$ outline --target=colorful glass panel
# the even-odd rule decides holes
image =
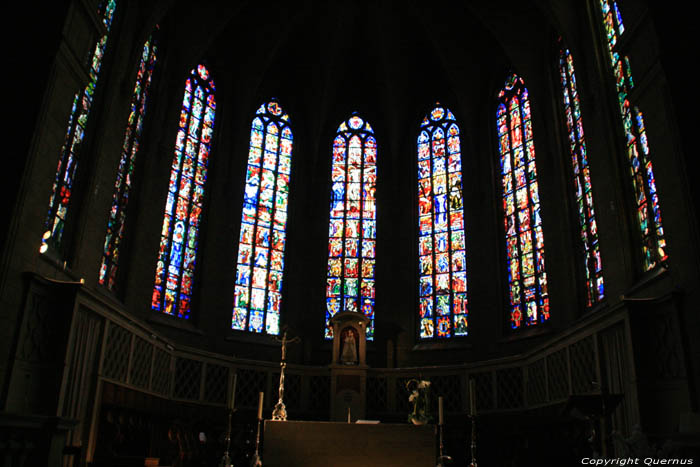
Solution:
[[[569,50],[562,48],[560,52],[559,70],[568,135],[569,149],[573,174],[573,178],[580,231],[580,237],[583,247],[583,254],[581,260],[584,267],[586,280],[586,306],[591,306],[603,299],[604,295],[604,283],[600,253],[590,171],[588,164],[579,97],[577,90],[574,65],[572,56]]]
[[[116,0],[111,0],[103,3],[100,8],[100,13],[106,32],[95,44],[88,75],[89,80],[85,88],[75,94],[69,119],[64,142],[60,153],[45,225],[46,230],[42,238],[40,252],[44,254],[50,247],[62,255],[65,225],[73,196],[76,175],[89,116],[98,83],[99,75],[116,6]]]
[[[666,243],[663,229],[660,204],[655,184],[655,180],[649,145],[642,112],[631,103],[629,95],[634,86],[629,59],[625,56],[621,56],[617,46],[624,29],[621,15],[615,0],[599,0],[609,57],[617,92],[619,109],[625,135],[631,185],[634,194],[636,213],[641,239],[644,271],[650,270],[660,263],[667,260]]]
[[[119,262],[120,251],[126,222],[127,208],[128,204],[143,125],[149,88],[156,59],[157,47],[155,39],[152,35],[144,45],[131,101],[131,110],[129,115],[120,159],[104,245],[101,265],[99,273],[99,283],[112,290],[115,286]]]
[[[278,335],[279,331],[286,232],[287,209],[293,141],[293,136],[289,123],[289,118],[275,99],[260,106],[252,123],[237,264],[231,329]]]
[[[506,242],[507,272],[510,302],[510,325],[514,329],[545,322],[550,318],[544,247],[535,157],[535,151],[528,91],[521,77],[512,74],[498,96],[497,123],[503,196],[504,226]]]
[[[446,338],[468,335],[468,314],[467,283],[462,184],[460,131],[452,112],[438,104],[423,120],[417,142],[418,181],[419,257],[419,335],[421,339]]]
[[[374,340],[376,233],[376,214],[377,144],[372,127],[358,115],[353,115],[339,126],[332,148],[331,191],[327,279],[326,290],[326,324],[324,338],[331,339],[333,335],[330,319],[340,311],[361,312],[370,319],[367,329],[367,340]]]
[[[190,317],[191,300],[197,256],[198,236],[202,213],[215,113],[215,86],[205,66],[201,64],[192,70],[186,82],[178,133],[177,134],[162,228],[151,309],[186,319]],[[249,270],[246,279],[251,280]]]

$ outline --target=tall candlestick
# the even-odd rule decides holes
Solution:
[[[439,422],[439,426],[444,424],[443,405],[443,396],[439,396],[438,401]]]
[[[264,397],[264,392],[260,392],[259,395],[259,399],[258,412],[257,416],[258,420],[262,420],[263,403]]]
[[[469,383],[469,387],[470,409],[470,415],[475,417],[476,413],[475,394],[475,380],[470,378]]]
[[[234,373],[234,376],[232,386],[231,395],[229,400],[229,404],[228,408],[232,410],[234,409],[235,405],[235,396],[237,380],[237,373]]]

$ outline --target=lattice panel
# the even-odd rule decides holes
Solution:
[[[203,364],[199,361],[181,358],[177,358],[175,368],[174,397],[189,400],[199,400]]]
[[[131,333],[126,329],[113,324],[109,327],[102,372],[104,376],[125,383],[128,369],[128,364],[131,341]]]
[[[477,412],[484,410],[490,410],[494,408],[493,405],[494,401],[493,396],[494,393],[492,373],[488,372],[469,375],[469,379],[475,379],[475,394],[476,399],[475,403]],[[466,398],[469,399],[468,387],[466,388]]]
[[[151,366],[153,347],[151,343],[139,337],[135,337],[134,348],[132,359],[131,369],[129,381],[132,385],[143,388],[148,388]]]
[[[367,408],[369,413],[379,413],[387,411],[387,405],[388,401],[387,396],[387,380],[383,377],[368,377],[366,385],[366,400]]]
[[[330,377],[325,375],[315,375],[310,377],[309,378],[309,409],[312,411],[324,413],[328,413],[330,409]]]
[[[568,367],[567,362],[566,349],[562,349],[546,357],[547,359],[548,380],[550,400],[553,401],[564,399],[569,395],[568,374]]]
[[[447,412],[462,412],[462,397],[463,391],[461,385],[461,380],[460,375],[443,375],[441,376],[431,376],[432,390],[432,400],[434,413],[438,413],[438,397],[443,395],[444,401],[444,410]]]
[[[152,385],[152,390],[157,393],[168,395],[170,394],[171,380],[171,356],[168,352],[156,347],[155,350],[155,355],[153,368]]]
[[[593,392],[599,390],[599,383],[597,376],[593,336],[590,336],[571,345],[569,349],[571,362],[572,392],[576,394],[583,394]]]
[[[228,385],[229,367],[208,363],[207,362],[205,380],[204,400],[212,403],[227,404]]]
[[[601,345],[601,370],[606,377],[609,393],[626,393],[630,369],[626,364],[628,347],[626,342],[624,325],[619,323],[599,334],[599,341]],[[629,397],[625,397],[611,415],[611,431],[626,434],[631,433],[633,424],[630,415],[636,412],[635,404]],[[615,438],[615,448],[622,452],[627,448],[622,437]]]
[[[497,387],[497,398],[498,408],[503,409],[515,409],[523,406],[523,371],[521,367],[515,367],[498,370],[496,371]]]
[[[685,378],[686,373],[681,344],[679,337],[681,334],[678,322],[674,313],[666,312],[664,313],[658,313],[650,317],[650,329],[654,331],[649,333],[649,339],[647,346],[651,353],[653,364],[645,365],[645,369],[654,370],[653,377],[664,379],[670,379]]]
[[[544,358],[538,360],[527,367],[527,374],[526,397],[528,405],[535,405],[545,403],[547,400],[546,387],[546,382],[545,361]]]
[[[257,408],[259,396],[259,392],[264,392],[266,388],[266,383],[267,373],[260,371],[245,369],[237,369],[236,402],[236,406],[243,408]],[[265,406],[269,406],[269,397],[266,397]],[[276,403],[277,398],[274,399]]]
[[[284,403],[287,410],[301,409],[301,376],[296,374],[291,374],[285,371],[284,398]],[[272,374],[272,391],[270,396],[271,400],[270,403],[273,407],[277,402],[279,398],[279,373]]]

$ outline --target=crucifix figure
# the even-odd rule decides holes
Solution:
[[[301,339],[297,336],[292,339],[287,339],[287,330],[285,330],[281,339],[276,337],[274,340],[281,343],[281,359],[280,366],[281,368],[278,393],[279,397],[278,401],[275,406],[272,413],[272,420],[286,421],[287,419],[286,407],[283,401],[284,387],[284,371],[286,367],[286,346],[293,343],[300,342]]]

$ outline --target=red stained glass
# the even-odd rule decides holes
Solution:
[[[376,204],[375,199],[377,144],[370,125],[356,115],[341,124],[333,142],[331,179],[333,186],[331,197],[329,228],[329,278],[332,273],[338,282],[338,289],[344,291],[342,309],[348,311],[361,311],[372,318],[367,330],[367,339],[372,340],[374,333],[374,261],[375,251],[374,241],[375,233]],[[342,305],[334,302],[332,308],[329,301],[326,313],[326,340],[332,337],[329,320]],[[342,275],[337,263],[331,261],[335,258],[342,263]],[[360,303],[358,299],[360,295],[367,297]],[[361,275],[362,281],[357,283]]]

